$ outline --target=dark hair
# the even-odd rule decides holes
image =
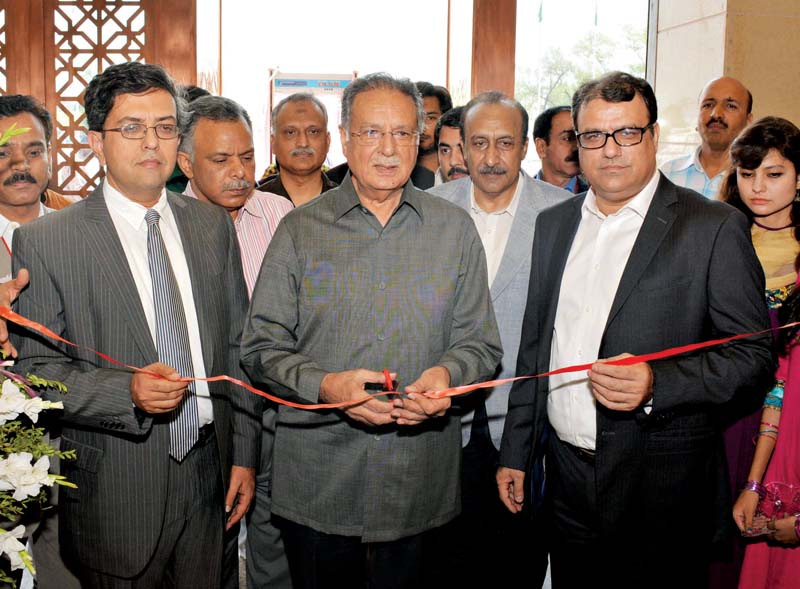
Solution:
[[[41,103],[31,96],[25,95],[9,95],[5,96],[0,96],[0,118],[11,117],[23,113],[29,113],[39,120],[44,130],[46,143],[50,142],[53,130],[53,125],[51,116]]]
[[[463,107],[459,106],[460,107],[455,107],[445,112],[439,119],[435,127],[434,136],[434,144],[438,149],[440,133],[442,127],[447,127],[461,130],[462,126],[462,117]]]
[[[527,111],[521,103],[515,99],[508,96],[501,91],[493,90],[480,93],[474,97],[463,107],[461,129],[462,139],[465,140],[465,131],[464,124],[470,111],[480,105],[485,104],[504,104],[512,107],[516,109],[520,112],[522,121],[521,138],[523,142],[527,141],[527,136],[529,128],[529,116]]]
[[[321,113],[323,117],[326,130],[328,126],[328,116],[326,108],[320,99],[310,93],[294,93],[282,99],[273,109],[271,113],[271,134],[274,135],[277,124],[277,120],[280,113],[285,106],[291,103],[304,102],[311,102]]]
[[[428,82],[420,81],[416,83],[417,88],[423,99],[427,97],[434,97],[438,100],[441,112],[444,113],[452,109],[453,107],[452,99],[446,87],[434,85]]]
[[[755,216],[742,200],[737,183],[737,168],[753,170],[759,167],[770,150],[774,149],[794,165],[796,174],[800,174],[800,130],[792,123],[786,119],[770,116],[761,119],[745,128],[733,142],[730,148],[731,166],[721,188],[720,199],[734,206],[744,213],[752,224]],[[793,225],[800,223],[800,203],[794,202],[790,212]],[[794,230],[796,240],[800,241],[800,224]],[[800,264],[800,257],[795,265]]]
[[[800,174],[800,129],[788,120],[772,116],[762,118],[745,128],[733,142],[730,149],[731,165],[721,189],[720,198],[743,212],[752,224],[754,215],[742,200],[737,183],[737,168],[753,170],[759,167],[770,150],[774,149],[784,158],[790,161],[795,169],[795,174]],[[779,313],[782,323],[800,321],[800,289],[796,289],[781,307]],[[778,333],[779,349],[785,352],[790,344],[796,341],[797,328],[787,329]],[[793,201],[790,213],[792,222],[795,226],[794,237],[800,242],[800,203]],[[800,255],[795,260],[795,267],[800,267]]]
[[[571,112],[571,107],[567,105],[562,105],[549,108],[539,114],[535,120],[533,128],[533,139],[542,138],[549,146],[553,118],[558,114],[564,112]]]
[[[155,89],[165,90],[172,96],[176,104],[176,114],[179,125],[181,122],[182,110],[177,89],[171,78],[161,66],[136,62],[128,62],[110,66],[91,80],[85,92],[84,103],[88,128],[92,131],[102,131],[109,113],[113,108],[117,97],[124,94],[139,94]]]
[[[196,128],[200,120],[206,119],[214,121],[243,121],[252,133],[252,125],[250,117],[244,108],[233,100],[223,97],[209,95],[198,98],[191,102],[186,117],[186,121],[183,127],[179,150],[193,157],[193,141]]]
[[[211,96],[210,92],[204,88],[194,85],[182,85],[180,88],[180,93],[182,98],[188,103],[205,96]]]
[[[579,132],[577,121],[581,108],[590,101],[596,99],[601,99],[612,103],[629,102],[633,100],[637,94],[643,98],[649,114],[649,125],[656,123],[658,116],[658,111],[656,98],[651,86],[646,80],[623,72],[612,72],[600,78],[586,82],[579,87],[573,95],[572,104],[572,112],[573,122],[576,132]]]
[[[394,90],[409,97],[414,103],[417,116],[417,130],[420,134],[424,129],[424,112],[421,96],[413,82],[406,78],[396,78],[387,73],[380,72],[370,74],[356,79],[346,86],[342,96],[341,107],[341,126],[347,133],[349,138],[349,128],[352,112],[352,108],[357,95],[372,90]]]

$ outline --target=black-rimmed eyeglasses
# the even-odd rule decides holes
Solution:
[[[642,142],[645,131],[649,130],[653,128],[653,123],[643,127],[627,127],[616,130],[610,133],[599,131],[591,131],[580,133],[576,135],[579,146],[585,149],[599,149],[605,146],[609,137],[613,138],[616,144],[622,147],[628,147],[637,145]]]

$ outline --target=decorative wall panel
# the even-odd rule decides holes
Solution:
[[[45,4],[46,16],[52,18],[53,34],[52,62],[54,69],[50,90],[53,95],[49,102],[55,105],[55,127],[52,159],[54,178],[58,190],[65,194],[85,196],[90,189],[98,185],[102,177],[102,168],[88,146],[87,131],[83,106],[83,93],[90,80],[97,74],[111,65],[128,61],[145,61],[146,25],[147,16],[145,3],[140,0],[53,0]]]

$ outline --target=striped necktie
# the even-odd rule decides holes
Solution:
[[[149,209],[145,217],[148,227],[148,260],[152,283],[155,312],[157,347],[159,360],[165,364],[174,368],[183,376],[190,376],[194,374],[191,357],[188,331],[184,308],[180,293],[159,226],[160,214],[153,209]],[[180,462],[188,453],[197,441],[199,425],[197,402],[194,383],[190,383],[187,392],[179,406],[174,410],[170,426],[170,455]]]

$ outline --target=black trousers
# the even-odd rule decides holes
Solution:
[[[548,566],[546,541],[545,517],[534,518],[527,511],[517,514],[510,513],[499,498],[495,476],[498,465],[499,453],[488,436],[488,428],[479,433],[476,427],[471,435],[470,441],[462,450],[462,473],[461,477],[462,511],[457,518],[432,533],[437,538],[431,551],[426,551],[426,580],[429,587],[495,587],[516,585],[523,573],[526,588],[542,587]]]
[[[305,526],[273,515],[276,526],[281,530],[294,589],[351,588],[399,589],[404,588],[419,589],[423,581],[422,572],[423,544],[425,533],[389,542],[363,543],[359,537],[326,534]]]
[[[552,435],[547,456],[548,512],[551,518],[552,537],[550,547],[552,589],[568,589],[586,587],[613,587],[617,589],[705,588],[708,583],[707,571],[709,552],[698,547],[692,521],[672,522],[672,528],[678,531],[673,535],[664,535],[664,525],[652,525],[653,513],[642,514],[640,526],[613,537],[606,534],[600,528],[598,514],[602,506],[597,491],[594,461]]]

